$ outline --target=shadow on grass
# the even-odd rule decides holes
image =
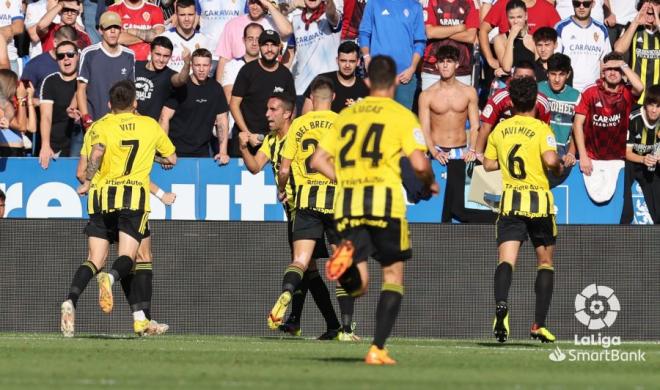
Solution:
[[[125,340],[140,339],[141,337],[129,335],[122,335],[100,334],[82,334],[80,335],[76,335],[75,338],[86,339],[114,339]]]
[[[297,337],[281,335],[282,336],[264,336],[258,337],[263,340],[276,341],[302,342],[311,340],[300,337]]]
[[[515,347],[519,348],[520,347],[532,349],[537,349],[543,346],[541,345],[526,343],[510,343],[488,342],[478,342],[477,345],[485,347],[500,348]]]
[[[307,360],[323,362],[342,363],[349,363],[364,362],[364,358],[354,357],[314,357],[310,358],[299,358],[299,360]]]

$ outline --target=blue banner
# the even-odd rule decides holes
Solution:
[[[179,159],[178,164],[171,170],[164,170],[158,165],[154,165],[151,178],[162,190],[177,193],[177,199],[174,205],[167,207],[152,195],[152,219],[205,220],[281,221],[285,219],[282,206],[278,203],[274,178],[270,166],[255,176],[244,167],[241,159],[232,159],[228,165],[220,166],[210,159]],[[7,193],[5,216],[13,218],[87,218],[86,206],[87,198],[78,196],[76,190],[78,184],[75,175],[78,158],[64,158],[53,161],[47,170],[41,169],[36,158],[0,159],[0,189]],[[558,224],[615,224],[619,222],[623,201],[623,169],[620,173],[615,194],[611,200],[604,204],[595,204],[588,198],[581,172],[576,167],[563,184],[552,190],[555,197]],[[410,222],[438,223],[441,219],[446,179],[446,168],[434,161],[433,167],[441,189],[440,195],[407,208]],[[640,188],[636,183],[633,189],[633,202],[635,213],[635,223],[644,224],[651,223]]]

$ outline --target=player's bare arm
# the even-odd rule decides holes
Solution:
[[[98,170],[102,162],[105,151],[105,145],[100,143],[99,143],[92,146],[92,151],[85,170],[85,178],[81,185],[78,188],[78,194],[82,195],[86,194],[89,190],[91,183],[91,181]]]
[[[439,193],[439,186],[435,179],[433,171],[430,162],[426,157],[422,151],[418,150],[414,150],[408,157],[410,161],[412,167],[416,175],[423,183],[426,189],[428,189],[434,195]]]
[[[483,161],[483,165],[484,169],[488,172],[495,171],[499,169],[499,164],[497,160],[492,160],[484,157]]]
[[[279,200],[283,203],[287,203],[286,189],[286,185],[289,179],[291,172],[291,160],[282,157],[280,164],[278,172],[278,196]]]
[[[556,151],[547,151],[542,154],[542,159],[545,166],[553,173],[557,176],[561,176],[564,170],[564,166],[563,162]]]
[[[586,118],[583,114],[575,114],[573,125],[573,134],[575,141],[576,146],[580,157],[579,163],[580,169],[585,175],[590,176],[593,169],[593,166],[591,160],[588,156],[586,149],[584,135],[584,125]]]
[[[253,156],[248,149],[248,145],[250,136],[247,132],[241,132],[238,134],[239,138],[239,148],[245,165],[252,174],[256,174],[262,170],[263,168],[270,160],[263,152],[259,151]]]

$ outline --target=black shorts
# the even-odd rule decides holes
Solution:
[[[541,246],[550,246],[556,244],[557,230],[554,215],[533,218],[521,216],[509,216],[499,215],[496,225],[496,236],[497,244],[499,245],[507,241],[517,241],[524,242],[529,238],[535,248]]]
[[[371,256],[377,260],[382,265],[386,266],[398,261],[405,261],[412,257],[407,220],[395,218],[355,217],[348,217],[337,220],[337,227],[341,238],[352,241],[355,250],[354,259],[358,262],[365,261]]]
[[[323,237],[316,239],[316,244],[312,255],[312,259],[318,259],[329,258],[329,253],[327,248],[326,243]],[[288,243],[292,254],[293,252],[293,247],[294,235],[293,231],[294,225],[294,221],[296,216],[300,210],[296,210],[293,212],[287,212],[287,233]]]
[[[148,224],[148,212],[132,210],[118,210],[108,213],[92,214],[85,228],[85,232],[88,237],[95,237],[107,240],[111,244],[118,241],[119,231],[123,232],[134,238],[139,242],[143,239],[150,236],[150,232]]]
[[[323,239],[325,236],[330,244],[339,245],[340,239],[335,229],[334,222],[334,218],[333,214],[328,214],[308,209],[298,209],[293,219],[292,236],[293,241],[306,239],[311,240]]]

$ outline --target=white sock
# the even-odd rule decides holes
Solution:
[[[132,312],[134,321],[142,321],[146,320],[146,317],[143,311],[142,310],[138,310],[140,311]]]
[[[115,281],[114,276],[110,273],[108,273],[108,275],[111,285],[113,285]]]

